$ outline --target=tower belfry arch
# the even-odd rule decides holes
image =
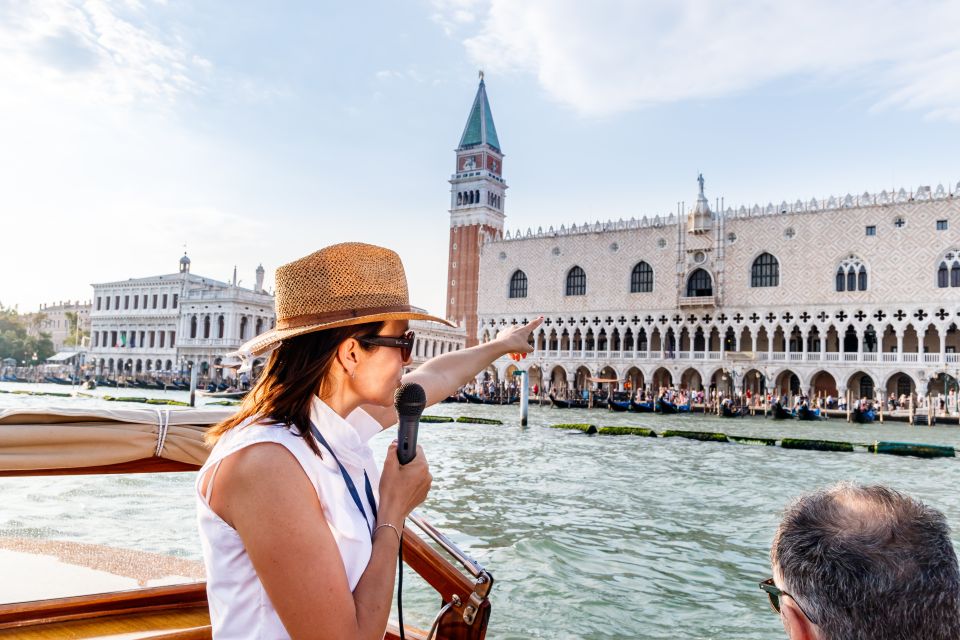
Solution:
[[[480,254],[484,239],[499,237],[503,233],[506,183],[503,177],[503,156],[486,90],[483,71],[479,72],[479,85],[457,148],[455,170],[451,177],[450,230],[446,300],[446,317],[466,328],[466,347],[477,345],[477,306]]]

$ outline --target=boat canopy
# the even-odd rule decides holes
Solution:
[[[231,409],[173,409],[164,407],[154,409],[89,409],[85,408],[35,409],[24,408],[0,410],[0,474],[5,475],[22,471],[75,472],[81,469],[104,468],[104,473],[125,464],[145,462],[170,463],[182,470],[201,467],[210,451],[203,441],[206,428],[227,418],[236,411]]]
[[[46,360],[47,363],[65,363],[77,356],[81,353],[77,351],[63,351],[57,353]]]

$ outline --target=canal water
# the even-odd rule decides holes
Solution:
[[[548,428],[552,424],[570,422],[713,431],[765,437],[787,436],[863,442],[891,440],[960,446],[958,427],[912,427],[903,423],[862,426],[836,420],[820,423],[780,422],[758,418],[727,419],[700,415],[667,416],[531,407],[529,427],[519,427],[519,408],[445,404],[429,408],[427,414],[497,418],[504,425],[422,424],[420,440],[430,460],[435,485],[421,512],[495,575],[489,638],[614,638],[763,639],[784,637],[781,625],[756,584],[769,576],[768,549],[781,509],[796,494],[844,480],[888,484],[944,511],[955,526],[960,522],[960,459],[927,460],[868,454],[801,451],[770,447],[629,436],[593,436]],[[0,479],[4,498],[0,510],[0,537],[56,539],[151,551],[187,559],[199,559],[192,494],[192,473],[150,476]],[[439,601],[408,569],[405,574],[404,609],[407,622],[428,628]],[[0,406],[117,406],[94,398],[42,398],[0,394]],[[376,456],[382,457],[393,435],[388,431],[373,440]],[[183,392],[136,392],[183,400]],[[0,384],[0,389],[25,388],[16,384]]]

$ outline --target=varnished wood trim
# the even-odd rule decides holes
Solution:
[[[0,477],[82,475],[117,474],[175,472],[197,471],[201,466],[155,457],[108,465],[85,467],[54,469],[5,470],[0,470]]]
[[[193,583],[188,585],[179,585],[156,587],[127,591],[0,605],[0,629],[13,628],[52,622],[177,608],[207,606],[205,583]]]

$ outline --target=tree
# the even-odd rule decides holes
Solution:
[[[19,363],[36,364],[41,363],[54,354],[54,350],[50,334],[41,332],[36,336],[29,336],[23,319],[15,309],[7,308],[0,305],[0,358],[15,358]]]
[[[79,320],[79,313],[66,311],[65,314],[67,326],[67,336],[63,342],[63,346],[81,346],[84,338],[89,338],[90,334],[88,330],[81,329],[78,333],[77,327]]]

